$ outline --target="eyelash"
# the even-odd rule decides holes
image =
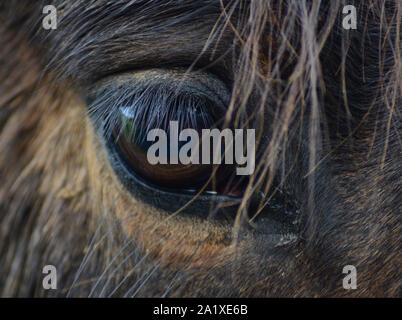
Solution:
[[[113,90],[105,88],[97,94],[97,98],[88,106],[88,112],[91,118],[97,123],[103,134],[106,138],[110,138],[116,127],[120,126],[122,110],[129,114],[131,128],[136,128],[136,132],[145,133],[154,128],[167,128],[169,120],[174,120],[178,121],[180,130],[186,128],[209,128],[216,125],[219,117],[216,113],[216,105],[203,94],[195,94],[175,92],[161,85],[152,84],[141,89],[137,88],[133,94],[132,90],[118,88]],[[142,140],[146,138],[144,134],[141,136],[136,136],[134,131],[129,132],[130,138]],[[121,134],[122,128],[118,134]]]

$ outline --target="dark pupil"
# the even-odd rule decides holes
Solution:
[[[157,141],[147,141],[147,134],[152,129],[163,129],[166,133],[168,138],[167,142],[168,158],[170,157],[170,148],[169,121],[178,121],[179,125],[179,130],[187,128],[197,129],[201,138],[201,129],[206,128],[210,128],[211,124],[207,122],[208,117],[204,114],[202,110],[193,109],[188,111],[185,119],[177,117],[178,118],[165,119],[159,120],[159,126],[156,125],[156,121],[146,124],[137,122],[132,109],[128,108],[120,108],[120,128],[116,128],[114,132],[114,137],[124,158],[137,174],[151,182],[165,187],[184,188],[198,190],[207,182],[211,175],[212,169],[212,165],[192,164],[187,165],[179,164],[159,164],[153,165],[148,162],[147,155],[148,149]],[[186,141],[177,141],[179,151]]]

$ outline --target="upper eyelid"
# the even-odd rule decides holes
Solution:
[[[153,99],[167,99],[159,101],[161,105],[164,102],[171,105],[171,98],[179,95],[185,93],[214,103],[214,110],[210,110],[211,114],[224,114],[229,103],[230,96],[229,91],[223,83],[215,77],[211,75],[203,73],[188,74],[183,70],[148,70],[143,72],[127,73],[113,77],[109,77],[100,81],[87,91],[89,92],[87,100],[88,110],[91,116],[109,136],[119,120],[118,118],[119,112],[117,108],[124,106],[124,102],[130,107],[129,99],[133,100],[132,104],[142,109],[138,112],[148,112],[150,108],[164,114],[165,110],[155,108]],[[142,126],[151,121],[143,121],[145,116],[139,113],[137,123]],[[161,94],[158,90],[165,90],[166,94]],[[189,98],[188,102],[190,107],[193,102]],[[168,93],[173,96],[167,97]]]
[[[81,6],[75,6],[72,0],[72,5],[68,4],[60,16],[60,20],[65,22],[56,35],[46,36],[53,44],[49,49],[49,56],[59,57],[51,60],[51,65],[57,65],[63,72],[63,76],[74,78],[83,83],[129,69],[138,69],[172,66],[190,66],[200,55],[209,36],[212,27],[221,14],[221,8],[218,0],[215,6],[207,3],[202,6],[192,5],[190,1],[186,7],[181,7],[179,11],[176,4],[164,1],[163,9],[154,1],[132,1],[128,4],[123,6],[111,1],[89,7]],[[226,37],[221,38],[215,47],[212,42],[210,48],[199,61],[201,66],[206,66],[211,63],[209,54],[213,47],[217,57],[223,55],[232,44],[232,33],[225,32]],[[195,19],[199,25],[198,32],[190,32],[194,28]],[[155,54],[150,54],[150,50],[144,50],[145,47],[153,48]],[[183,33],[183,23],[190,31]],[[148,27],[149,21],[153,21],[152,27]],[[154,21],[156,16],[160,17],[158,22]],[[64,69],[67,65],[76,67]],[[80,38],[79,44],[74,40]],[[119,35],[117,42],[115,34]],[[165,39],[160,41],[163,34]],[[96,45],[92,42],[95,37]],[[176,45],[167,46],[168,43]]]
[[[110,76],[100,80],[86,90],[89,98],[96,96],[101,88],[107,88],[110,90],[116,90],[122,86],[126,87],[132,84],[132,88],[145,88],[154,84],[167,83],[172,89],[174,85],[179,89],[181,85],[185,85],[186,90],[193,88],[194,92],[207,94],[219,99],[222,104],[228,105],[230,100],[230,90],[224,83],[213,74],[202,72],[187,72],[187,69],[150,69],[143,71],[131,72],[127,72],[114,76]]]

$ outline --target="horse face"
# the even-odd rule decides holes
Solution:
[[[372,1],[357,1],[357,29],[345,30],[342,25],[343,15],[340,0],[326,4],[316,1],[227,2],[223,1],[128,1],[116,2],[52,1],[57,11],[57,29],[45,29],[41,5],[12,0],[0,6],[1,38],[0,127],[1,216],[0,249],[1,264],[6,269],[0,276],[2,295],[134,296],[395,296],[400,288],[398,202],[400,186],[400,142],[398,130],[401,100],[399,19],[402,9],[398,1]],[[215,129],[233,134],[243,129],[255,132],[255,169],[248,175],[237,175],[234,163],[150,164],[146,155],[150,148],[149,133],[154,129],[171,130],[173,121],[179,130],[192,129],[194,133]],[[51,264],[62,273],[56,290],[44,291],[39,274],[42,267]],[[344,266],[354,265],[358,276],[357,290],[345,290],[342,284]],[[170,160],[173,142],[182,148],[186,141],[167,137]],[[223,150],[231,147],[222,137]]]

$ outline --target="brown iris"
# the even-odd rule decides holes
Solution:
[[[142,130],[136,127],[135,122],[127,114],[127,112],[121,112],[120,128],[115,128],[113,135],[114,139],[119,147],[120,152],[124,157],[126,162],[134,169],[135,173],[144,178],[148,181],[157,185],[172,188],[184,188],[197,190],[202,188],[211,176],[213,169],[212,165],[198,164],[152,164],[148,161],[147,156],[148,149],[154,142],[147,141],[146,137],[149,130]],[[179,148],[187,142],[177,141]],[[170,128],[162,128],[167,131]],[[172,142],[169,140],[168,145]]]

